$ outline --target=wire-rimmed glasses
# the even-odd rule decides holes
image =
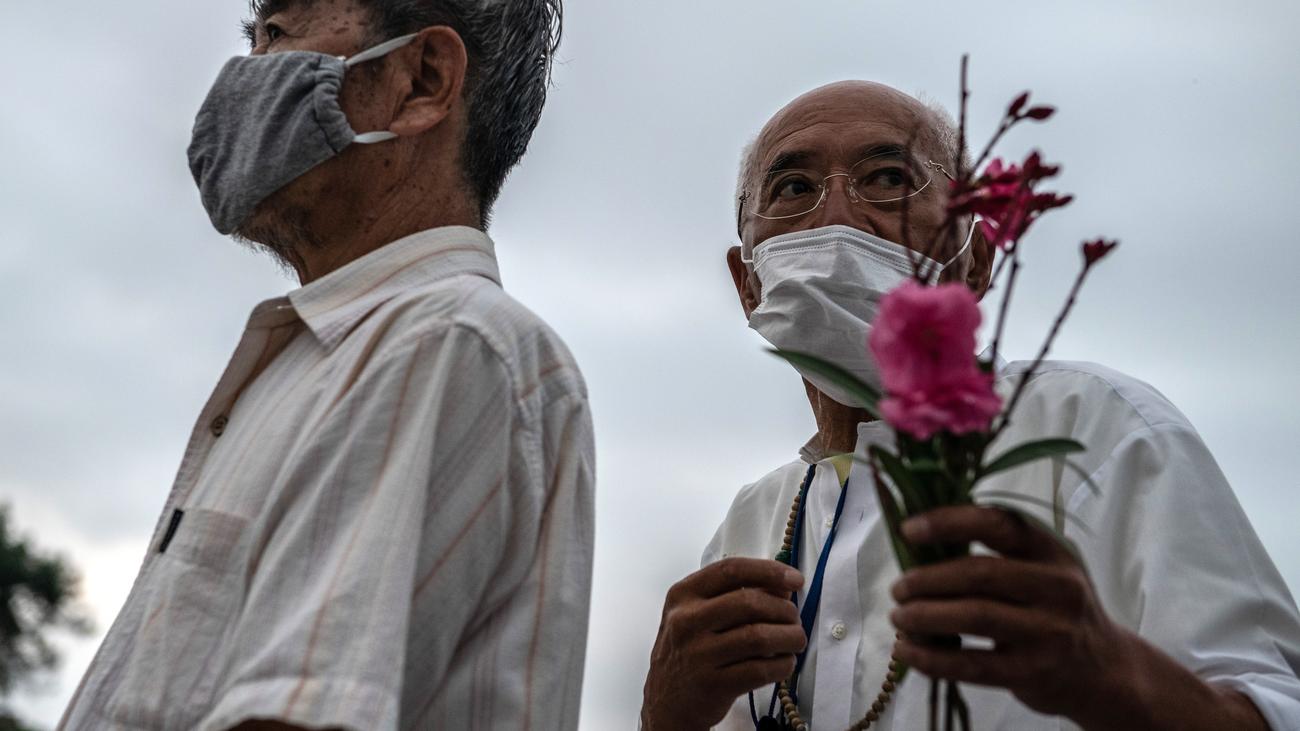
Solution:
[[[746,208],[755,216],[769,220],[789,219],[807,215],[821,206],[827,198],[832,178],[845,178],[847,194],[855,204],[894,204],[922,193],[932,185],[934,173],[940,173],[949,179],[954,179],[943,166],[931,160],[921,163],[898,151],[889,151],[870,156],[852,166],[848,171],[832,172],[798,169],[784,169],[771,172],[760,181],[753,197],[748,190],[741,195],[737,226],[739,231]]]

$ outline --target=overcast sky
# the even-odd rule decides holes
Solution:
[[[1027,242],[1028,270],[1009,333],[1012,356],[1031,356],[1075,271],[1078,240],[1101,234],[1122,238],[1124,248],[1097,272],[1055,353],[1059,358],[1098,361],[1153,383],[1188,415],[1210,445],[1293,592],[1300,584],[1294,456],[1300,438],[1295,244],[1300,194],[1300,56],[1292,38],[1300,20],[1296,2],[1139,1],[952,3],[761,0],[567,0],[565,43],[553,93],[529,155],[508,185],[493,229],[507,289],[550,322],[571,345],[589,381],[599,459],[596,565],[583,729],[632,728],[665,588],[692,569],[738,488],[792,457],[814,428],[797,374],[766,356],[741,315],[722,257],[735,235],[731,196],[739,148],[789,98],[827,81],[866,77],[954,104],[960,53],[972,53],[973,139],[984,140],[1008,100],[1024,88],[1061,109],[1056,121],[1014,134],[1003,150],[1015,157],[1035,146],[1066,165],[1060,186],[1079,195],[1076,204],[1048,219]],[[273,265],[212,232],[184,162],[192,118],[224,58],[241,51],[242,0],[197,3],[142,0],[125,5],[76,1],[0,4],[7,44],[0,79],[0,492],[24,532],[69,556],[83,571],[85,598],[103,632],[126,596],[193,424],[256,303],[295,287]],[[18,695],[17,706],[32,719],[52,726],[99,641],[98,637],[67,642],[64,669]]]

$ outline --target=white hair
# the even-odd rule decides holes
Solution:
[[[747,190],[750,181],[754,173],[758,163],[757,159],[758,137],[754,136],[742,149],[734,200],[735,214],[738,219],[741,212],[742,199]]]

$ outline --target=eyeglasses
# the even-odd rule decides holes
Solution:
[[[847,194],[853,203],[875,205],[896,203],[920,194],[930,187],[935,172],[941,173],[950,180],[954,179],[941,164],[928,160],[922,164],[896,152],[886,152],[869,157],[855,164],[846,172],[834,172],[828,175],[818,171],[795,169],[774,171],[761,181],[750,212],[757,217],[769,220],[791,219],[812,213],[827,200],[830,179],[841,177],[846,179]],[[751,203],[750,192],[741,194],[737,225],[739,231],[747,204]]]

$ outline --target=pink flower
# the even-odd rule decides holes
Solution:
[[[933,392],[917,392],[881,400],[880,407],[883,418],[894,428],[919,440],[927,440],[939,432],[946,432],[956,435],[968,434],[988,430],[992,420],[1002,409],[1002,400],[992,388],[994,376],[976,371],[967,382],[951,384],[946,388]]]
[[[884,297],[868,343],[880,370],[886,397],[880,404],[882,415],[891,426],[916,438],[927,439],[941,431],[960,435],[986,429],[1001,408],[1001,399],[993,390],[993,376],[980,370],[974,354],[976,331],[982,318],[974,294],[960,282],[930,288],[910,280]]]
[[[992,245],[1005,250],[1015,245],[1042,213],[1071,203],[1072,196],[1063,196],[1053,193],[1037,193],[1033,190],[1038,183],[1059,173],[1061,167],[1043,164],[1039,153],[1032,152],[1022,166],[1004,163],[1000,158],[993,159],[987,166],[983,175],[969,183],[953,182],[949,210],[954,215],[975,214],[981,216],[980,227],[985,239]]]

